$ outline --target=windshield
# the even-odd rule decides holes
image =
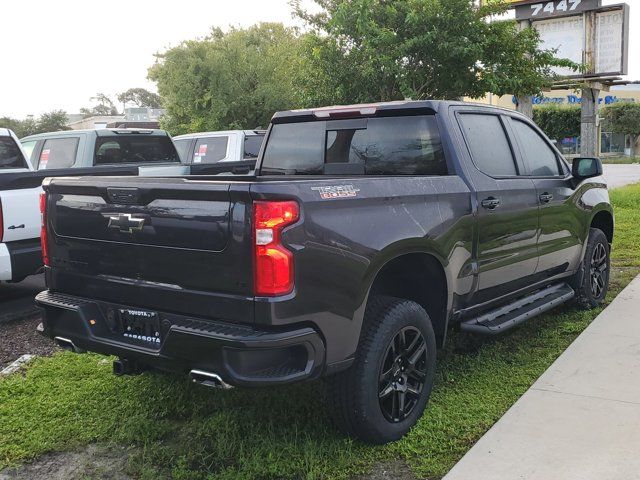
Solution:
[[[28,168],[27,164],[20,149],[12,137],[0,137],[0,169],[21,168]]]
[[[96,142],[95,159],[95,165],[133,164],[152,163],[179,163],[180,159],[173,143],[169,137],[163,136],[121,135],[98,138]]]

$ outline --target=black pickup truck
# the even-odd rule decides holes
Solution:
[[[47,290],[36,298],[44,313],[42,332],[73,352],[92,351],[117,356],[114,373],[136,373],[148,367],[188,373],[193,381],[215,387],[276,385],[326,376],[333,412],[344,431],[371,443],[397,440],[415,424],[426,406],[433,383],[437,348],[445,342],[449,326],[483,334],[499,333],[572,298],[585,307],[601,304],[607,291],[614,218],[598,158],[576,158],[571,168],[554,146],[530,120],[512,111],[457,102],[419,101],[280,112],[274,115],[253,176],[192,176],[180,178],[55,178],[44,183],[43,211]]]

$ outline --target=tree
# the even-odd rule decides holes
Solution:
[[[581,110],[579,106],[569,106],[549,105],[545,106],[535,107],[533,111],[534,114],[533,119],[538,126],[543,130],[548,137],[555,140],[559,140],[569,137],[580,137]]]
[[[439,98],[482,97],[487,93],[529,95],[537,93],[554,79],[551,66],[578,67],[571,62],[555,58],[554,51],[539,49],[539,36],[535,29],[529,28],[520,31],[514,21],[488,21],[492,16],[506,11],[502,1],[476,8],[471,0],[393,0],[314,0],[320,12],[309,13],[302,8],[300,0],[293,0],[295,15],[307,22],[313,31],[306,40],[307,72],[303,77],[307,103],[322,104],[397,100],[409,97],[414,99]]]
[[[117,95],[118,101],[124,105],[130,103],[139,107],[143,107],[156,109],[161,108],[161,97],[157,94],[149,91],[143,88],[131,88]]]
[[[27,120],[20,120],[9,117],[0,117],[0,128],[7,128],[13,131],[19,138],[23,137],[32,133],[32,129],[28,128],[26,124]],[[33,124],[33,121],[29,122]]]
[[[101,93],[97,93],[96,96],[90,98],[90,100],[98,103],[92,107],[88,108],[84,107],[80,109],[80,113],[82,113],[85,118],[93,116],[114,116],[119,114],[117,109],[113,101],[105,94]]]
[[[631,136],[631,155],[635,157],[635,146],[640,134],[640,104],[624,102],[617,102],[609,105],[602,109],[602,115],[608,129],[615,133],[620,133]]]
[[[40,116],[37,122],[37,133],[41,133],[57,131],[67,130],[71,129],[67,126],[68,118],[66,112],[62,110],[55,110]]]
[[[188,41],[157,56],[156,62],[149,70],[149,78],[156,82],[167,112],[160,124],[174,134],[199,131],[263,127],[267,125],[275,111],[301,106],[302,96],[295,82],[301,70],[302,54],[302,42],[296,30],[276,23],[264,23],[245,29],[231,28],[227,33],[215,28],[204,40]]]
[[[70,129],[67,125],[68,118],[66,112],[62,110],[55,110],[41,115],[37,120],[30,117],[24,120],[19,120],[8,117],[4,117],[0,118],[0,127],[8,128],[14,131],[19,138],[35,134],[66,130]]]

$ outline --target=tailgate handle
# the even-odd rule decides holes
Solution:
[[[8,230],[23,229],[25,228],[25,224],[20,224],[22,225],[12,225],[8,227],[7,226]]]
[[[121,188],[107,187],[107,194],[108,198],[111,203],[122,204],[138,204],[140,197],[140,191],[136,188]]]

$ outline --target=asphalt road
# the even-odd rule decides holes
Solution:
[[[37,311],[34,302],[35,295],[45,289],[44,280],[44,275],[32,276],[17,284],[0,283],[0,323],[26,317],[31,315]]]
[[[634,183],[640,182],[640,164],[604,164],[604,176],[610,189],[615,188]]]
[[[18,284],[8,284],[4,283],[0,284],[0,322],[7,321],[27,316],[33,313],[35,309],[33,300],[36,294],[45,289],[43,275],[33,276]],[[604,176],[611,189],[633,183],[640,182],[640,164],[635,164],[631,165],[604,165]]]

